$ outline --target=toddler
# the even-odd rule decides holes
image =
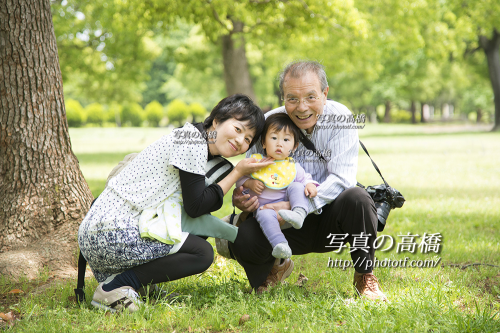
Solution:
[[[297,229],[301,228],[305,218],[308,214],[308,198],[316,197],[318,183],[313,180],[310,174],[305,172],[303,168],[289,156],[298,146],[300,130],[285,113],[272,114],[267,119],[261,137],[261,143],[266,155],[254,154],[250,157],[260,160],[267,157],[274,158],[275,164],[263,168],[249,176],[241,177],[236,184],[237,188],[242,185],[252,196],[258,196],[260,206],[254,214],[263,231],[273,248],[272,255],[276,258],[291,258],[292,252],[285,237],[281,231],[276,212],[272,209],[260,209],[266,204],[284,201],[290,201],[291,210],[281,210],[277,213],[293,227]]]

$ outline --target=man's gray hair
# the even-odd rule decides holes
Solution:
[[[328,86],[327,78],[325,70],[323,65],[316,61],[305,61],[301,60],[299,61],[295,61],[289,64],[280,72],[279,77],[279,88],[282,99],[284,97],[284,93],[283,88],[285,77],[289,75],[294,78],[299,78],[310,72],[312,72],[316,74],[320,82],[321,87],[321,91],[324,91]]]

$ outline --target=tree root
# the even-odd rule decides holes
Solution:
[[[19,281],[23,279],[31,280],[39,278],[42,273],[47,273],[52,276],[59,278],[68,278],[77,275],[77,258],[76,253],[77,247],[76,240],[63,239],[50,235],[26,247],[18,247],[2,253],[0,253],[0,275],[6,277],[12,281]]]

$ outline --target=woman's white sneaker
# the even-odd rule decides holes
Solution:
[[[133,312],[138,311],[141,304],[143,304],[138,294],[132,287],[128,286],[124,286],[107,292],[102,289],[103,283],[100,283],[96,289],[91,304],[96,307],[101,309],[106,310],[113,312],[119,311],[124,309]]]

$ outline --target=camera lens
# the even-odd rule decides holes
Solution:
[[[383,231],[385,227],[386,221],[390,212],[391,208],[388,202],[384,201],[380,201],[382,202],[375,202],[375,206],[377,210],[378,222],[377,232],[378,231]]]

